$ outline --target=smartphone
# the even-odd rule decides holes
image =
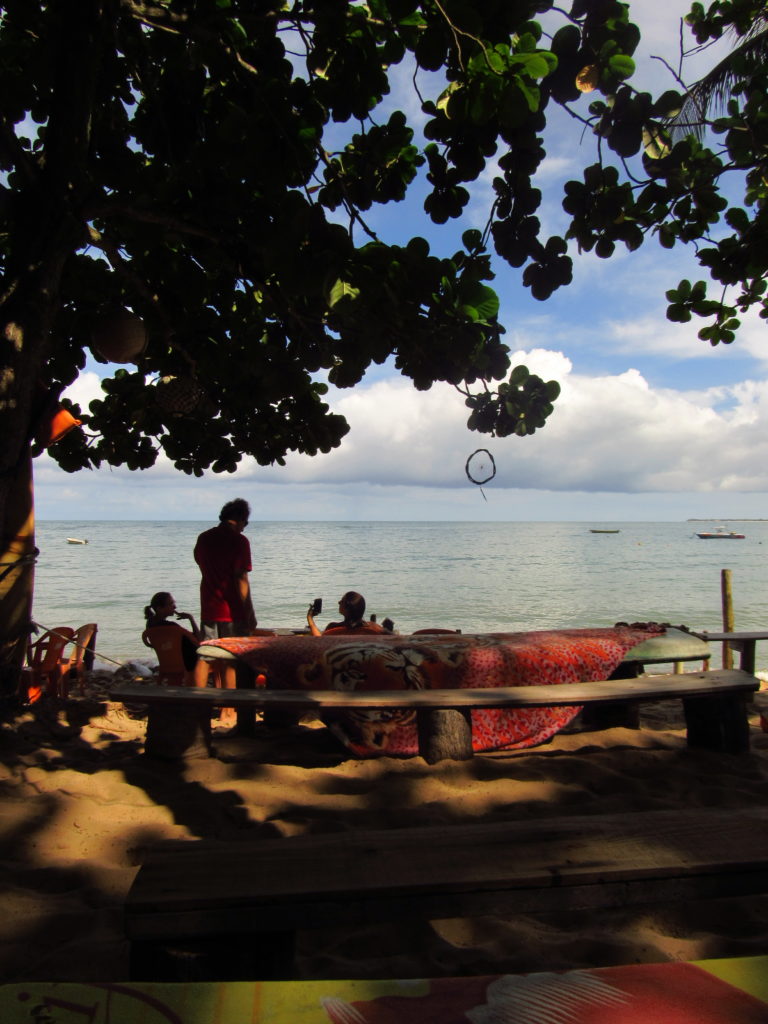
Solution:
[[[322,612],[322,608],[323,602],[322,598],[316,598],[313,603],[311,607],[311,615],[314,617],[318,615]]]

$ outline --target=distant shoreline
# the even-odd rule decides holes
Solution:
[[[761,522],[768,521],[768,518],[744,518],[734,517],[720,518],[708,517],[706,518],[688,518],[686,522]]]

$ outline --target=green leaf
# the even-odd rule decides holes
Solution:
[[[625,54],[615,54],[608,59],[607,66],[610,73],[620,80],[624,80],[632,76],[635,71],[635,63],[633,59]]]
[[[337,279],[334,283],[331,288],[328,295],[328,305],[331,309],[344,299],[355,300],[360,294],[360,289],[353,286],[342,279]]]
[[[510,60],[510,64],[518,65],[522,65],[523,71],[529,76],[533,78],[545,78],[556,66],[556,60],[553,55],[549,54],[549,60],[543,52],[528,54],[515,54]]]
[[[462,243],[468,252],[474,252],[482,249],[482,233],[476,229],[469,229],[462,234]]]

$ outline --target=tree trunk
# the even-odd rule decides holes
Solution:
[[[2,305],[0,339],[0,563],[0,574],[8,572],[0,581],[0,700],[16,693],[31,616],[35,553],[33,483],[31,448],[34,436],[48,419],[58,396],[40,384],[40,370],[47,353],[58,297],[58,289],[64,257],[63,251],[35,272],[10,279],[9,297]]]
[[[31,620],[35,554],[33,489],[31,456],[28,452],[20,462],[16,472],[6,479],[5,514],[0,525],[0,701],[5,703],[18,692],[18,686]]]

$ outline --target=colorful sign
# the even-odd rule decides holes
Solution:
[[[233,982],[87,984],[34,982],[0,986],[0,1020],[5,1024],[540,1024],[646,1024],[653,1020],[669,1024],[765,1024],[768,1019],[768,956],[691,963],[675,962],[517,975],[424,980]]]

